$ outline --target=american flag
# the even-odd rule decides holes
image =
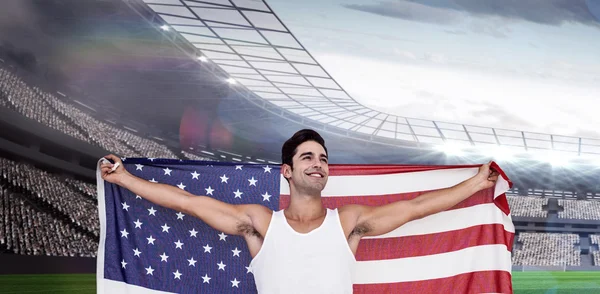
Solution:
[[[97,172],[101,234],[97,265],[97,279],[98,293],[128,292],[133,293],[257,293],[250,266],[251,257],[242,237],[228,235],[209,227],[200,220],[176,211],[158,206],[123,188],[103,181]],[[363,238],[356,254],[357,263],[354,278],[354,293],[406,293],[410,292],[431,293],[512,293],[511,274],[511,255],[514,230],[505,193],[513,185],[502,171],[502,176],[495,187],[478,193],[448,210],[407,224],[383,236]],[[123,164],[130,173],[147,180],[172,185],[196,195],[206,195],[231,204],[262,204],[273,210],[283,209],[290,203],[289,186],[282,176],[278,165],[188,161],[164,159],[126,158]],[[476,174],[479,166],[336,165],[330,165],[330,179],[323,193],[323,204],[331,209],[347,204],[380,205],[394,201],[411,199],[425,192],[452,186]]]

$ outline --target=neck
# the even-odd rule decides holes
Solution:
[[[311,220],[317,218],[322,217],[325,212],[325,208],[322,204],[320,194],[316,195],[311,195],[304,193],[299,192],[292,189],[291,193],[291,197],[290,204],[285,210],[287,216],[300,221]]]

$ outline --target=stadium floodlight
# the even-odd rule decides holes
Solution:
[[[206,56],[198,56],[200,57],[196,58],[202,62],[207,62],[208,60]]]
[[[447,142],[444,144],[435,146],[435,149],[448,155],[453,156],[462,156],[464,153],[464,149],[463,151],[464,146],[451,142]]]
[[[237,82],[236,80],[232,78],[228,78],[226,81],[230,84],[232,84],[232,85],[237,83]]]
[[[575,157],[575,154],[568,152],[563,152],[552,150],[534,150],[529,151],[536,159],[547,162],[556,167],[564,167],[568,166]]]
[[[515,158],[517,154],[517,152],[508,148],[504,146],[500,146],[496,145],[495,147],[491,149],[491,154],[494,159],[498,161],[502,161],[509,162],[515,160]]]
[[[168,31],[169,30],[169,26],[165,25],[162,25],[160,28],[165,31]]]

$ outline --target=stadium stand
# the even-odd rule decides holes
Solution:
[[[581,254],[580,250],[574,248],[574,245],[579,243],[580,237],[576,234],[548,233],[519,233],[517,241],[523,244],[522,249],[514,249],[513,262],[514,265],[549,266],[577,266],[581,265]]]
[[[97,241],[71,227],[63,222],[55,218],[50,214],[39,210],[24,200],[25,196],[10,191],[4,187],[0,187],[0,213],[2,217],[0,219],[0,246],[4,246],[8,250],[16,254],[27,255],[66,256],[95,257],[97,249]]]
[[[600,251],[598,250],[594,250],[596,251],[592,251],[593,263],[596,266],[600,266]],[[600,245],[600,235],[590,235],[590,239],[592,244],[598,246]]]
[[[65,184],[60,178],[47,172],[38,169],[28,164],[15,162],[4,158],[0,158],[0,173],[3,175],[1,181],[10,186],[15,192],[31,195],[33,201],[38,201],[41,205],[49,208],[54,211],[67,217],[72,224],[90,232],[95,236],[99,236],[99,221],[96,213],[89,212],[97,212],[97,205],[93,200]]]
[[[513,216],[532,217],[546,218],[548,216],[548,212],[543,210],[543,206],[548,204],[548,198],[534,197],[526,196],[528,197],[520,196],[510,196],[506,195],[511,209],[511,213]]]
[[[559,199],[558,204],[564,208],[564,211],[560,211],[558,214],[559,218],[571,219],[590,220],[600,220],[600,201],[578,200],[571,200]]]

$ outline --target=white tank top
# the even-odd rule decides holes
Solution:
[[[254,277],[258,293],[263,294],[283,293],[287,294],[302,293],[353,293],[352,276],[356,260],[348,244],[342,228],[337,209],[333,210],[327,208],[327,214],[321,226],[306,234],[297,232],[289,225],[282,210],[274,212],[261,248],[250,264]]]

